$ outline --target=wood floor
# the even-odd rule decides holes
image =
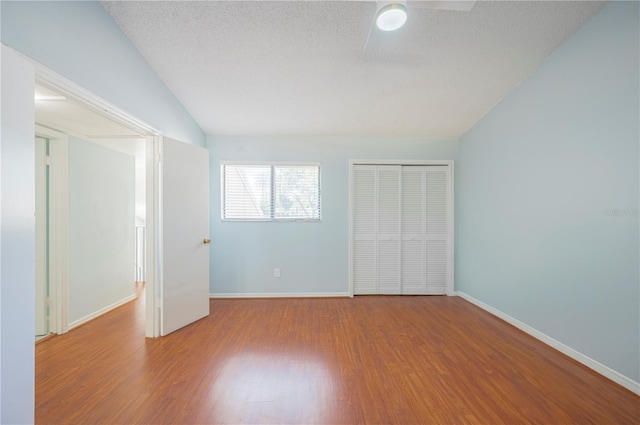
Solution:
[[[211,316],[161,339],[144,339],[142,301],[134,301],[63,336],[53,337],[36,345],[36,424],[166,424],[246,423],[396,424],[523,424],[640,424],[640,398],[458,297],[398,297],[370,296],[351,299],[285,299],[211,300]]]

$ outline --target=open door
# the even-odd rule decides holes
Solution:
[[[161,258],[159,270],[160,320],[160,335],[164,336],[209,314],[209,157],[207,149],[163,137],[160,143],[160,204],[159,221]]]

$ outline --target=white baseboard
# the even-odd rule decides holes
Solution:
[[[555,349],[588,367],[607,378],[629,390],[640,396],[640,383],[633,380],[591,358],[560,342],[526,324],[487,304],[461,291],[455,291],[455,294],[512,325],[537,339]]]
[[[210,293],[209,297],[213,299],[238,298],[310,298],[325,297],[329,298],[340,297],[350,297],[349,292],[297,292],[295,293]]]
[[[69,330],[70,330],[84,324],[89,321],[94,319],[116,308],[133,300],[137,298],[135,293],[125,298],[101,309],[97,311],[70,323],[69,326]]]

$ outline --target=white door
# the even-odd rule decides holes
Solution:
[[[452,286],[450,282],[450,258],[449,249],[450,239],[449,224],[450,218],[449,203],[450,189],[449,185],[450,177],[449,167],[428,166],[426,173],[426,288],[426,294],[445,294]]]
[[[402,181],[401,206],[402,214],[401,229],[402,233],[401,256],[401,280],[402,294],[416,295],[421,294],[426,294],[425,267],[425,229],[426,225],[425,208],[425,187],[426,167],[420,166],[402,166]]]
[[[451,294],[453,290],[452,194],[451,175],[451,164],[428,165],[417,161],[414,165],[392,165],[354,164],[352,169],[351,248],[353,294],[401,294],[416,295],[420,294],[437,295]]]
[[[354,193],[352,226],[353,232],[352,239],[353,254],[352,258],[353,282],[354,294],[377,294],[377,234],[376,230],[377,212],[376,165],[355,165],[353,169],[353,185]]]
[[[160,334],[164,336],[209,314],[209,245],[206,241],[209,237],[209,155],[206,149],[163,137],[161,149],[161,209],[160,213],[161,263],[160,295],[161,301]]]
[[[400,270],[400,234],[401,212],[400,198],[401,188],[401,167],[394,165],[382,165],[377,167],[378,223],[377,233],[378,245],[377,249],[378,281],[378,294],[401,294]]]

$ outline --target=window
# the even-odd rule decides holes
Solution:
[[[289,220],[320,221],[320,166],[316,164],[279,164],[257,163],[246,164],[222,163],[222,220],[280,220],[284,221]]]

